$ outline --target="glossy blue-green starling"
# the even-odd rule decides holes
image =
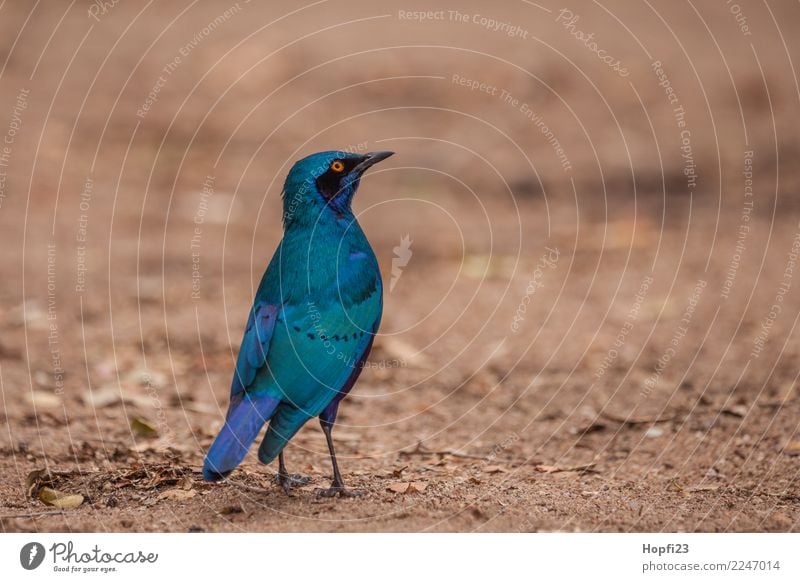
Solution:
[[[221,480],[240,464],[264,425],[269,424],[258,451],[258,459],[265,464],[279,458],[278,482],[288,494],[293,486],[307,483],[309,479],[287,473],[282,449],[307,421],[318,416],[328,444],[334,476],[330,488],[319,491],[322,496],[348,496],[359,493],[346,489],[337,463],[332,435],[339,405],[356,382],[372,346],[382,315],[382,283],[377,259],[352,210],[351,203],[365,170],[393,154],[387,151],[359,154],[340,151],[318,152],[299,161],[290,170],[283,189],[284,234],[255,294],[233,376],[230,401],[225,423],[206,455],[203,474],[209,481]]]

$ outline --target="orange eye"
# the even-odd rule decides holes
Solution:
[[[344,170],[344,166],[343,162],[339,160],[334,160],[330,166],[330,168],[335,172],[341,172]]]

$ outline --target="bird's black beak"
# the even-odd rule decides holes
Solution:
[[[391,151],[378,151],[365,154],[361,162],[356,165],[353,169],[354,172],[361,174],[375,164],[393,155],[395,153]]]

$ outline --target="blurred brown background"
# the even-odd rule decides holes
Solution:
[[[0,522],[4,531],[35,530],[503,530],[798,530],[797,321],[800,309],[798,169],[800,93],[796,68],[800,7],[793,3],[480,2],[155,2],[5,2],[0,5],[0,249],[0,385],[4,412],[0,417]],[[362,501],[317,501],[311,487],[287,499],[252,456],[225,486],[204,485],[197,471],[226,406],[231,370],[255,286],[280,237],[280,188],[293,161],[314,151],[337,148],[392,149],[398,154],[364,180],[354,206],[382,264],[387,287],[382,335],[337,428],[346,479],[370,494]],[[330,471],[321,432],[310,422],[286,453],[291,467],[325,484]],[[43,485],[84,496],[81,506],[61,512],[45,506],[36,494]],[[388,291],[397,247],[410,237],[410,259]],[[51,472],[25,485],[31,470]]]

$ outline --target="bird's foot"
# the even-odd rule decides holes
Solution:
[[[366,495],[366,491],[362,490],[348,489],[342,484],[333,483],[328,489],[317,489],[316,493],[318,497],[324,497],[329,498],[337,496],[348,498],[359,497]]]
[[[275,478],[275,482],[282,487],[286,494],[290,494],[291,490],[296,487],[300,487],[306,485],[312,481],[310,477],[298,474],[278,473]]]

